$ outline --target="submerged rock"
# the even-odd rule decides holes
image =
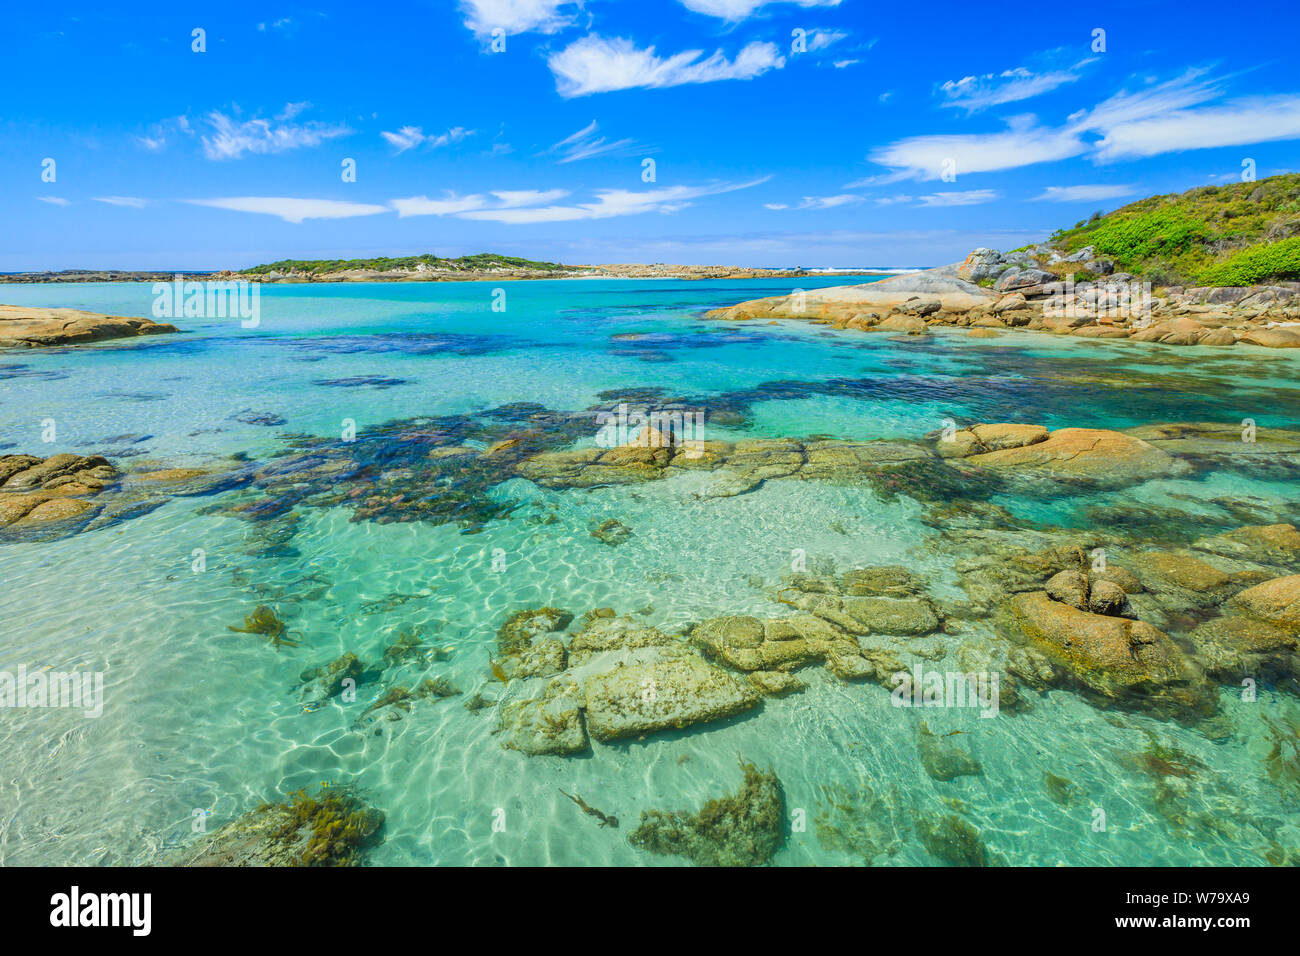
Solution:
[[[535,638],[543,634],[562,631],[574,618],[570,612],[551,607],[542,608],[521,610],[511,615],[501,626],[498,631],[498,651],[503,654],[512,654],[521,652],[530,646]]]
[[[752,687],[685,651],[674,654],[661,653],[646,661],[635,661],[587,678],[585,689],[585,703],[588,728],[595,740],[606,741],[666,729],[681,728],[738,714],[755,706],[760,696]]]
[[[1233,597],[1229,604],[1246,615],[1290,631],[1300,630],[1300,574],[1269,580],[1240,592]]]
[[[995,858],[988,852],[977,830],[970,824],[956,815],[941,816],[919,815],[916,824],[918,835],[929,853],[950,866],[981,867],[994,865]]]
[[[581,713],[583,705],[581,686],[576,680],[561,675],[548,681],[538,696],[500,703],[496,733],[501,734],[501,746],[529,755],[569,755],[584,752],[590,748]]]
[[[682,856],[701,866],[756,866],[768,863],[784,841],[784,798],[780,782],[773,771],[762,772],[742,760],[744,784],[735,794],[710,800],[697,812],[648,810],[641,813],[639,826],[628,836],[632,846],[655,854]]]
[[[937,781],[950,781],[960,776],[982,774],[981,764],[961,745],[957,743],[949,736],[936,736],[929,728],[925,721],[920,721],[918,728],[917,744],[922,764],[928,775]]]
[[[125,474],[103,457],[63,453],[43,458],[24,454],[0,456],[0,540],[49,541],[109,526],[145,514],[164,504],[171,496],[208,495],[237,486],[248,479],[239,468],[213,472],[197,469],[157,469],[136,475]]]
[[[1193,543],[1194,549],[1217,555],[1288,568],[1300,567],[1300,531],[1292,524],[1276,524],[1264,526],[1248,526],[1210,537],[1200,539]]]
[[[382,842],[383,812],[372,808],[348,788],[325,788],[315,797],[303,790],[296,791],[285,803],[264,804],[173,855],[167,865],[210,867],[243,867],[356,866],[364,862],[365,851]]]
[[[1016,594],[1008,604],[1013,621],[1033,644],[1067,666],[1071,673],[1084,685],[1108,698],[1194,709],[1206,707],[1205,692],[1198,669],[1187,659],[1168,635],[1144,621],[1096,614],[1053,600],[1045,591]]]

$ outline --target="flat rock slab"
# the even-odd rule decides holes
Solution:
[[[1109,484],[1121,484],[1172,475],[1180,471],[1180,463],[1166,452],[1141,439],[1115,431],[1083,428],[1063,428],[1050,433],[1046,440],[986,453],[972,455],[965,459],[969,463],[1002,471]]]
[[[692,654],[682,654],[618,667],[590,677],[586,683],[586,713],[588,730],[595,739],[605,741],[720,719],[748,710],[758,702],[760,695],[755,688]]]
[[[177,326],[136,317],[113,316],[72,309],[0,305],[0,348],[30,348],[75,345],[113,339],[178,332]]]

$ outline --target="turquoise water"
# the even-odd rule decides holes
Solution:
[[[492,683],[486,655],[511,612],[551,604],[577,613],[603,605],[673,633],[712,615],[782,613],[768,596],[801,548],[814,568],[907,564],[937,600],[961,600],[954,557],[913,497],[883,498],[867,485],[774,480],[735,498],[700,497],[700,475],[636,485],[551,491],[516,477],[484,491],[501,515],[463,527],[454,523],[354,521],[349,507],[299,507],[285,547],[260,547],[257,526],[219,507],[242,493],[176,498],[138,518],[56,541],[0,543],[0,666],[104,671],[107,703],[99,720],[57,709],[0,712],[0,864],[143,864],[190,839],[193,810],[210,810],[209,830],[264,802],[324,781],[356,784],[387,816],[385,842],[370,854],[372,864],[679,865],[633,848],[625,838],[642,809],[691,809],[740,785],[737,754],[779,775],[793,824],[774,864],[938,864],[900,819],[959,814],[1000,861],[1020,865],[1256,864],[1271,847],[1300,853],[1300,797],[1291,778],[1268,773],[1276,727],[1300,727],[1295,688],[1265,686],[1251,705],[1226,686],[1212,731],[1092,702],[1066,689],[1036,695],[1027,711],[983,721],[972,711],[899,710],[881,685],[840,683],[816,666],[799,672],[808,688],[731,720],[600,745],[583,757],[527,756],[500,747],[491,710],[470,713],[462,701]],[[981,340],[953,331],[916,339],[834,332],[816,325],[701,322],[703,310],[790,291],[789,281],[578,281],[265,287],[258,329],[227,320],[176,320],[186,334],[84,348],[0,354],[0,445],[5,453],[103,453],[124,469],[267,460],[300,435],[337,440],[350,420],[360,436],[386,422],[430,417],[464,426],[526,402],[553,413],[587,410],[648,388],[707,412],[706,437],[919,438],[948,419],[1119,428],[1158,422],[1257,422],[1262,429],[1300,424],[1299,358],[1267,349],[1181,350],[1019,333]],[[349,650],[371,661],[404,632],[444,647],[446,659],[409,666],[403,677],[449,676],[463,696],[417,702],[400,721],[357,722],[384,685],[363,685],[358,702],[303,707],[296,676]],[[1274,516],[1294,513],[1300,489],[1273,476],[1212,471],[1108,494],[993,501],[1042,526],[1082,527],[1091,507],[1144,505],[1205,514],[1233,495]],[[151,316],[148,284],[5,286],[0,301]],[[917,726],[923,718],[937,734],[953,732],[983,771],[946,782],[930,778],[917,758]],[[302,642],[280,650],[229,629],[257,604],[272,605]],[[1133,765],[1153,735],[1200,766],[1192,777],[1156,778]],[[927,667],[955,661],[962,641],[996,637],[986,621],[964,637],[944,636]],[[600,829],[558,792],[561,788],[622,819],[622,830]],[[611,548],[588,531],[614,517],[635,535]],[[1068,806],[1052,799],[1044,774],[1069,779],[1080,796]],[[505,312],[491,310],[496,287],[506,289]],[[1094,808],[1106,810],[1107,830],[1093,831]],[[57,441],[41,441],[46,420],[57,423]],[[191,570],[194,549],[206,552],[206,570]]]

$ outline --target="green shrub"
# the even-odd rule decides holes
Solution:
[[[1147,212],[1102,222],[1091,234],[1091,242],[1099,252],[1115,260],[1126,268],[1133,268],[1156,255],[1173,256],[1190,249],[1192,245],[1208,238],[1209,230],[1204,222],[1195,218],[1184,210],[1169,205]]]
[[[1201,272],[1200,281],[1208,285],[1231,286],[1245,286],[1272,280],[1300,279],[1300,237],[1293,237],[1269,245],[1257,246],[1241,250],[1222,262],[1210,266]]]

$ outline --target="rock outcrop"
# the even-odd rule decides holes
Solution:
[[[0,348],[30,348],[77,345],[107,340],[179,332],[178,328],[172,324],[155,322],[149,319],[107,315],[72,309],[0,305]]]

